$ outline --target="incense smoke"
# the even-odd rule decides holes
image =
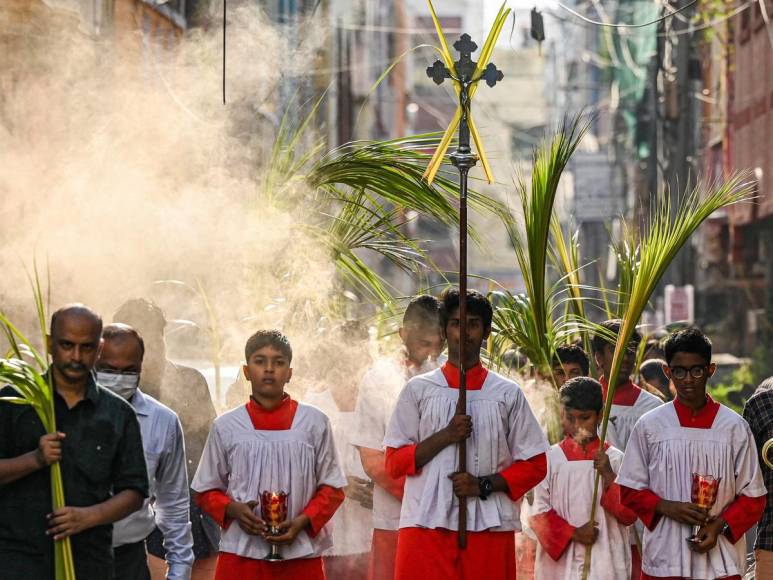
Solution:
[[[220,87],[222,50],[220,32],[196,30],[182,38],[174,51],[144,46],[137,32],[107,40],[91,38],[78,31],[71,18],[52,10],[43,35],[20,38],[13,54],[11,88],[0,98],[0,214],[2,221],[0,307],[19,318],[32,321],[31,295],[24,270],[36,255],[42,275],[50,264],[51,308],[76,300],[93,306],[108,320],[125,299],[141,296],[155,299],[166,311],[168,318],[192,320],[202,327],[195,345],[206,346],[206,297],[215,312],[223,342],[224,359],[237,363],[245,338],[258,327],[283,326],[300,354],[316,335],[320,308],[334,284],[334,269],[329,253],[297,226],[313,218],[312,197],[296,185],[282,190],[282,199],[274,199],[261,182],[284,106],[298,106],[297,119],[305,114],[296,95],[281,95],[280,70],[291,78],[312,65],[325,40],[324,26],[304,26],[301,46],[291,46],[282,29],[271,26],[257,9],[244,7],[229,18],[228,47],[228,106],[222,106]],[[19,22],[5,22],[1,27],[10,29]],[[172,279],[185,284],[156,283]]]

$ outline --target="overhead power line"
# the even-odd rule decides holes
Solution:
[[[585,16],[560,2],[555,2],[559,7],[586,22],[593,25],[597,26],[617,28],[640,28],[656,24],[680,13],[686,10],[696,4],[699,0],[692,0],[690,3],[676,10],[674,10],[657,19],[643,23],[632,24],[626,23],[608,23],[591,19]]]

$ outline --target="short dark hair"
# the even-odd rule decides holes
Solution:
[[[551,366],[558,366],[567,363],[574,363],[579,364],[584,375],[588,375],[590,368],[589,359],[583,348],[577,344],[569,344],[565,345],[562,345],[556,348],[556,353]]]
[[[259,330],[249,337],[245,346],[245,361],[249,360],[250,356],[263,347],[270,346],[276,349],[288,358],[288,362],[292,362],[292,349],[288,338],[278,330]]]
[[[147,335],[152,331],[163,332],[167,322],[163,310],[152,301],[142,298],[129,299],[119,307],[113,317],[114,322],[127,324],[136,329],[139,329]]]
[[[666,340],[664,345],[665,357],[669,365],[677,352],[681,352],[697,354],[703,358],[707,363],[711,363],[712,349],[712,344],[709,338],[702,331],[695,327],[690,327],[672,333]]]
[[[414,325],[423,329],[440,328],[440,314],[439,316],[440,305],[439,301],[434,296],[428,295],[418,295],[411,299],[404,313],[403,320],[403,326]]]
[[[663,365],[667,364],[665,360],[661,359],[649,359],[641,363],[639,368],[639,372],[644,379],[649,383],[656,381],[663,385],[669,385],[669,380],[663,370]]]
[[[576,377],[569,380],[560,388],[559,393],[560,401],[561,405],[567,408],[576,410],[600,412],[603,406],[602,387],[600,383],[594,379],[589,377]]]
[[[605,346],[609,344],[614,345],[615,341],[610,341],[606,333],[596,332],[591,339],[591,345],[593,354],[603,352]],[[611,319],[603,322],[598,325],[604,328],[612,334],[619,336],[623,321],[620,319]],[[637,347],[643,338],[635,327],[630,340],[634,347]]]
[[[491,327],[493,316],[493,309],[491,303],[484,295],[477,291],[473,290],[467,290],[467,297],[466,301],[467,313],[481,317],[486,328]],[[447,288],[441,295],[440,316],[441,326],[445,329],[453,311],[459,307],[460,303],[460,297],[459,288]]]
[[[58,325],[62,318],[69,316],[81,317],[91,319],[97,327],[97,335],[101,335],[103,326],[102,317],[90,308],[80,303],[74,303],[65,306],[59,309],[52,314],[50,322],[50,333],[52,337],[55,336]]]
[[[129,325],[121,323],[113,323],[104,327],[102,334],[102,338],[106,341],[118,339],[131,338],[135,339],[138,343],[140,348],[141,356],[144,357],[145,349],[144,340],[138,331]]]

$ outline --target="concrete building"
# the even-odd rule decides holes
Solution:
[[[706,174],[721,178],[736,170],[747,170],[755,183],[758,198],[754,204],[737,205],[711,220],[699,247],[700,265],[697,275],[698,285],[705,291],[705,299],[697,303],[699,317],[716,328],[716,334],[729,351],[750,356],[760,349],[770,350],[773,340],[773,149],[769,146],[773,141],[773,30],[767,30],[759,4],[753,1],[738,14],[717,24],[702,54],[704,89],[703,167]],[[773,2],[767,0],[768,14],[773,14]]]

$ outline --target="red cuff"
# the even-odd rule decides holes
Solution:
[[[629,526],[635,523],[637,516],[633,510],[623,505],[621,501],[621,489],[619,485],[613,482],[602,494],[600,504],[605,510],[611,514],[624,526]]]
[[[229,496],[220,490],[215,489],[204,492],[195,494],[194,500],[197,506],[201,508],[206,513],[219,525],[226,530],[229,526],[231,521],[226,521],[226,515],[225,511],[227,506],[233,501]]]
[[[344,490],[325,485],[321,485],[318,489],[303,511],[303,513],[309,517],[311,530],[309,534],[312,538],[316,536],[323,527],[329,521],[345,499]]]
[[[508,495],[512,501],[516,501],[542,481],[545,477],[547,473],[547,461],[545,452],[532,457],[527,460],[516,461],[499,474],[506,480],[508,487]]]
[[[552,508],[550,511],[531,516],[529,520],[531,528],[535,533],[539,542],[552,559],[557,561],[561,557],[571,541],[575,528],[555,512]]]
[[[360,449],[360,456],[364,471],[376,484],[398,500],[402,501],[406,476],[395,478],[391,477],[387,472],[385,464],[385,453],[377,451]]]
[[[656,507],[661,498],[649,489],[638,490],[620,485],[621,504],[633,511],[649,530],[653,531],[660,519],[660,515],[656,513]]]
[[[385,463],[386,473],[392,478],[397,479],[407,476],[412,476],[420,474],[421,470],[416,468],[415,458],[417,445],[413,444],[398,448],[386,447]]]
[[[752,497],[740,495],[722,512],[721,516],[729,527],[729,534],[727,534],[732,543],[736,543],[750,528],[760,520],[764,511],[766,503],[766,496]]]

